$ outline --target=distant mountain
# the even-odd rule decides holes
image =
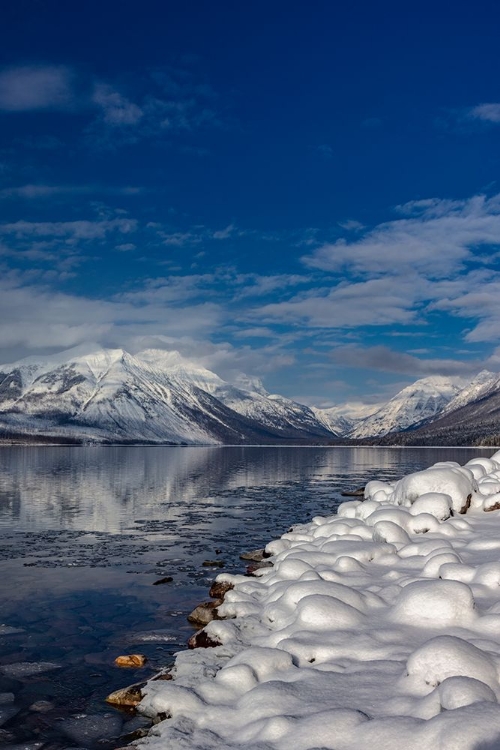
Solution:
[[[38,435],[94,441],[205,444],[293,441],[323,441],[333,437],[308,408],[281,397],[229,385],[214,373],[181,357],[176,351],[148,350],[132,355],[121,349],[107,350],[95,345],[87,345],[41,359],[31,357],[9,365],[0,366],[0,430],[3,435]]]
[[[482,371],[469,383],[447,404],[442,413],[443,416],[469,404],[484,398],[499,390],[500,386],[500,379],[499,375],[485,370]]]
[[[478,375],[446,408],[436,419],[415,429],[406,432],[392,433],[385,436],[380,442],[387,444],[416,445],[500,445],[500,376],[484,372]]]
[[[352,404],[344,404],[326,408],[311,407],[315,416],[326,428],[334,433],[345,437],[350,435],[355,427],[373,414],[377,408],[372,405]]]
[[[349,440],[383,444],[473,444],[500,441],[500,375],[482,371],[470,382],[437,376],[421,379],[403,389],[383,406],[341,405],[325,409],[311,408],[279,395],[268,393],[259,379],[242,376],[234,385],[226,382],[213,372],[184,358],[177,352],[149,349],[133,355],[121,349],[106,349],[90,344],[43,358],[30,357],[9,365],[0,366],[0,438],[62,441],[67,442],[135,442],[200,445],[295,442],[330,444]]]
[[[351,438],[356,439],[381,436],[391,432],[403,431],[423,421],[434,418],[442,412],[452,399],[456,398],[463,388],[463,381],[456,379],[437,376],[433,376],[418,380],[413,384],[403,389],[373,414],[355,423],[347,435]]]

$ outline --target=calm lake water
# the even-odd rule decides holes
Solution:
[[[238,553],[260,547],[285,532],[290,525],[334,512],[341,500],[340,491],[363,486],[370,479],[393,479],[446,459],[465,463],[476,455],[491,456],[495,449],[413,448],[276,448],[244,447],[204,448],[168,447],[14,447],[0,449],[0,746],[55,750],[72,747],[113,748],[124,743],[118,738],[137,728],[143,720],[112,709],[103,700],[113,690],[144,679],[171,662],[193,631],[185,617],[206,595],[211,582],[219,571],[245,572]],[[146,654],[149,664],[141,670],[120,670],[112,665],[116,655],[135,652]],[[151,585],[166,575],[174,579],[169,584]],[[205,561],[219,561],[220,568],[203,566]]]

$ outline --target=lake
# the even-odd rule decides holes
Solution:
[[[146,678],[171,661],[193,631],[185,616],[206,597],[209,585],[220,571],[245,572],[239,553],[258,548],[285,532],[290,525],[333,513],[342,499],[340,492],[363,486],[370,479],[392,480],[440,461],[452,460],[463,464],[477,455],[490,456],[496,449],[329,447],[1,447],[0,452],[0,745],[52,750],[71,747],[114,748],[124,744],[119,738],[139,727],[145,720],[111,709],[103,700],[111,691]],[[116,655],[141,652],[149,658],[145,668],[125,671],[112,665]],[[168,575],[172,582],[152,585]]]

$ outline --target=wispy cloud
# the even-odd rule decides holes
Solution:
[[[434,278],[444,277],[455,274],[470,260],[477,259],[484,248],[483,261],[487,263],[491,245],[500,245],[500,195],[489,198],[480,195],[464,201],[428,200],[408,203],[398,209],[406,214],[410,217],[380,224],[356,240],[350,241],[343,239],[323,245],[312,254],[303,258],[306,265],[328,271],[345,271],[350,273],[373,276],[418,271]]]
[[[363,326],[404,325],[417,322],[418,314],[415,308],[416,294],[420,296],[421,292],[416,292],[414,278],[401,278],[396,284],[392,278],[383,278],[354,283],[346,282],[333,288],[313,289],[293,297],[289,300],[265,305],[253,310],[249,314],[252,318],[261,320],[264,324],[279,323],[291,323],[308,327],[331,329],[352,329]]]
[[[0,189],[0,199],[8,199],[12,198],[29,200],[36,199],[52,198],[56,196],[73,195],[136,195],[143,192],[143,188],[131,186],[113,186],[91,185],[59,185],[37,184],[28,184],[19,186]]]
[[[62,66],[22,66],[9,68],[0,73],[0,110],[11,112],[20,112],[45,109],[64,110],[71,106],[74,102],[73,79],[72,72],[69,68]]]
[[[125,97],[118,91],[113,89],[109,84],[96,84],[92,99],[92,101],[101,108],[103,121],[106,125],[117,126],[133,126],[138,124],[145,114],[140,107]]]
[[[29,237],[65,238],[75,240],[84,240],[103,239],[109,234],[115,232],[122,234],[128,234],[136,230],[137,224],[136,219],[122,218],[109,219],[96,221],[86,220],[54,222],[31,222],[23,220],[12,223],[0,224],[0,234],[13,236],[18,239]]]
[[[84,127],[87,144],[99,147],[112,148],[150,138],[161,138],[180,132],[187,132],[206,127],[220,127],[223,123],[214,108],[216,95],[209,85],[196,79],[196,75],[184,70],[149,70],[139,75],[131,72],[126,78],[127,82],[97,79],[78,69],[62,66],[40,64],[5,68],[0,71],[0,111],[21,113],[32,111],[49,110],[75,114],[85,117],[87,121]],[[32,147],[39,147],[35,141]]]
[[[184,299],[181,315],[175,313],[169,300],[152,299],[147,303],[123,295],[106,300],[93,299],[54,291],[49,285],[30,280],[30,274],[5,273],[0,280],[0,316],[3,322],[0,332],[0,346],[14,346],[38,349],[46,347],[68,347],[90,340],[112,343],[119,340],[128,341],[137,336],[164,334],[180,339],[184,336],[206,337],[220,324],[221,316],[218,305],[208,302],[191,305]]]
[[[471,118],[491,123],[500,124],[500,103],[484,103],[471,108],[468,113]]]

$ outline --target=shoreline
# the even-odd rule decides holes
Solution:
[[[177,652],[171,681],[150,680],[144,687],[139,712],[151,718],[163,716],[150,735],[135,743],[146,750],[165,748],[259,747],[301,750],[317,747],[359,750],[373,747],[376,736],[380,747],[454,747],[469,750],[478,742],[500,741],[500,562],[500,525],[497,520],[500,506],[500,451],[490,459],[473,458],[464,469],[448,461],[391,483],[372,481],[366,486],[365,499],[343,502],[336,515],[315,518],[309,524],[300,524],[266,546],[274,567],[255,571],[255,578],[221,573],[215,581],[231,585],[217,609],[219,617],[200,630],[215,647]],[[443,664],[439,675],[434,664]]]

